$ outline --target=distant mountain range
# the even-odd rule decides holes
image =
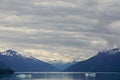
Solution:
[[[98,52],[98,54],[84,61],[78,62],[74,64],[63,71],[72,72],[120,72],[120,48],[115,48],[113,49],[105,50]]]
[[[64,63],[61,61],[57,61],[59,60],[52,61],[48,63],[37,59],[31,56],[32,57],[28,57],[24,56],[13,50],[7,50],[3,52],[0,52],[0,74],[3,73],[16,71],[17,72],[46,72],[44,71],[48,72],[55,71],[62,70],[68,72],[120,72],[120,48],[113,48],[115,49],[104,50],[99,52],[94,56],[86,60],[79,62],[74,61],[69,63]],[[57,67],[58,69],[56,69]]]
[[[75,63],[76,63],[76,61],[68,62],[67,63],[60,60],[55,60],[47,62],[51,64],[59,70],[59,71],[63,70],[67,68]]]
[[[47,71],[57,71],[57,69],[53,66],[50,64],[43,61],[37,59],[31,56],[32,57],[28,57],[24,56],[13,50],[6,50],[8,51],[0,52],[0,61],[6,65],[8,65],[10,69],[11,69],[17,72],[37,72],[44,71],[42,72]],[[4,67],[2,64],[1,67]]]

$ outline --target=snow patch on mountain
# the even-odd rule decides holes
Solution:
[[[110,55],[120,54],[120,48],[113,48],[115,49],[111,49],[107,50],[108,49],[100,51],[97,55],[101,54],[105,54]]]
[[[15,51],[10,49],[3,52],[0,52],[1,55],[10,56],[22,56]]]

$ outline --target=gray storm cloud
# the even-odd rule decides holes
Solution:
[[[90,57],[94,55],[100,50],[107,48],[120,47],[119,42],[120,44],[120,36],[119,38],[120,32],[120,14],[120,9],[119,11],[120,5],[120,1],[118,0],[74,0],[76,1],[70,0],[1,0],[0,5],[0,50],[2,51],[6,49],[14,49],[25,55],[31,55],[43,60],[55,60],[53,59],[66,61],[79,60],[83,60]]]

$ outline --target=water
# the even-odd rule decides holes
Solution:
[[[65,72],[17,72],[17,73],[9,75],[0,75],[0,80],[120,80],[120,73],[111,73],[113,72],[109,73],[98,73],[100,72],[96,73],[88,73],[80,72],[82,73],[73,72],[75,73]]]

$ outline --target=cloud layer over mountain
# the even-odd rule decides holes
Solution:
[[[119,34],[120,36],[120,9],[120,1],[118,0],[1,0],[0,5],[0,50],[4,50],[10,48],[17,50],[22,53],[26,55],[32,55],[43,60],[54,60],[54,59],[67,61],[76,60],[82,60],[87,58],[93,55],[99,50],[113,47],[115,44],[118,48],[119,47],[120,39]]]

